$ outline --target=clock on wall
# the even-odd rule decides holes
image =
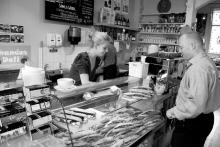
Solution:
[[[171,7],[171,3],[170,0],[160,0],[160,1],[157,6],[158,12],[163,13],[165,13],[169,11]]]

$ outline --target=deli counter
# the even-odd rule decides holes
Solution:
[[[116,147],[123,146],[160,146],[160,141],[166,131],[167,121],[165,115],[166,110],[174,104],[176,92],[178,87],[178,81],[170,81],[169,89],[164,95],[157,95],[152,89],[142,86],[143,82],[142,79],[131,77],[123,77],[115,79],[97,83],[93,83],[83,86],[76,87],[72,92],[62,92],[54,90],[52,87],[49,87],[50,94],[45,97],[39,96],[39,98],[28,96],[23,88],[19,86],[6,89],[8,96],[10,90],[24,91],[24,105],[20,105],[27,109],[23,111],[22,116],[12,119],[18,114],[14,115],[10,114],[1,116],[1,142],[0,147],[25,146],[32,147],[51,146],[55,147],[76,146],[92,146],[112,146]],[[83,94],[93,91],[94,95],[90,99],[86,100],[82,98]],[[13,132],[7,128],[12,122],[19,126],[17,130]],[[13,105],[22,103],[22,99],[17,102],[13,101]],[[44,94],[46,93],[48,87],[46,86],[40,91],[44,90]],[[8,116],[8,123],[2,123],[2,119],[6,120]],[[112,86],[116,87],[116,90],[112,90]],[[3,98],[4,89],[1,92]],[[64,111],[60,106],[64,106]],[[21,122],[26,125],[20,125]]]

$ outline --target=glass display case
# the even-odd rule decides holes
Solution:
[[[62,109],[57,107],[53,108],[54,103],[51,101],[51,112],[52,120],[49,124],[52,130],[52,135],[46,136],[40,139],[33,141],[26,135],[17,138],[0,145],[6,147],[19,143],[23,146],[36,145],[34,146],[50,145],[62,147],[67,146],[71,146],[71,140],[75,145],[82,146],[102,146],[104,142],[108,146],[153,146],[159,142],[158,131],[161,132],[166,125],[165,111],[174,104],[175,94],[175,87],[177,87],[178,83],[173,84],[173,88],[168,93],[159,96],[155,94],[153,90],[142,86],[142,80],[137,78],[130,77],[125,80],[124,78],[107,81],[102,82],[104,83],[98,83],[95,87],[94,85],[87,87],[80,87],[71,93],[66,93],[62,94],[55,92],[56,97],[63,100],[67,99],[70,100],[79,98],[80,95],[88,91],[96,91],[96,93],[92,99],[82,101],[75,103],[75,101],[66,105],[65,108],[66,121]],[[110,88],[112,85],[116,85],[121,89],[114,91]],[[71,138],[67,130],[66,120],[69,125],[69,129],[71,132]],[[43,131],[39,130],[38,131],[43,133]],[[42,130],[48,130],[43,128]],[[161,137],[163,135],[159,133]]]
[[[161,96],[155,95],[154,91],[149,88],[144,87],[139,84],[130,87],[129,85],[123,86],[122,90],[120,94],[114,93],[111,95],[98,97],[85,101],[65,107],[65,111],[67,111],[67,117],[69,125],[70,130],[73,135],[72,138],[74,145],[81,146],[79,145],[88,146],[101,146],[105,143],[105,146],[137,146],[145,144],[145,146],[153,146],[154,144],[158,144],[159,138],[156,142],[152,140],[156,132],[160,130],[165,127],[166,121],[164,116],[167,109],[171,107],[174,103],[175,96],[174,89],[167,93]],[[64,141],[67,145],[71,146],[71,139],[68,135],[67,130],[68,129],[65,123],[64,116],[62,116],[63,113],[61,109],[55,109],[54,112],[54,123],[59,129],[64,131],[57,133],[55,136]],[[88,119],[82,119],[81,123],[77,123],[72,116],[80,115],[79,114],[82,108],[82,114],[88,114],[93,112],[97,115],[92,117],[84,116]],[[169,88],[173,87],[178,86],[174,84]]]

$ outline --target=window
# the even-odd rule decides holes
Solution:
[[[211,33],[209,47],[209,53],[218,54],[220,54],[220,10],[215,9],[214,11],[213,9],[212,20]]]

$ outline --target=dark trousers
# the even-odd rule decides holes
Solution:
[[[171,147],[203,147],[204,144],[207,136],[208,136],[212,129],[214,122],[214,114],[212,113],[208,113],[210,114],[202,114],[195,118],[191,119],[187,119],[183,121],[180,121],[176,120],[175,124],[175,128],[173,134],[171,142]]]

